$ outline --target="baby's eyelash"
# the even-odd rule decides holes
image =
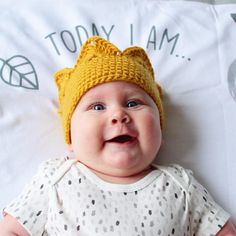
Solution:
[[[94,102],[96,103],[92,103],[89,107],[89,110],[104,110],[105,109],[105,105],[101,102]]]
[[[137,99],[132,99],[128,100],[126,104],[128,107],[132,107],[140,105],[144,104],[143,103],[141,100]]]

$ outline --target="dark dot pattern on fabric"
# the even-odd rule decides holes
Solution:
[[[37,216],[39,216],[42,212],[43,211],[39,211],[36,215]]]
[[[104,188],[84,174],[79,170],[65,172],[62,177],[57,180],[51,189],[49,182],[54,182],[51,176],[58,168],[53,169],[48,166],[43,172],[43,176],[33,182],[30,188],[14,202],[8,208],[11,213],[28,228],[33,228],[32,235],[43,235],[42,229],[46,226],[45,230],[48,235],[63,235],[67,236],[80,234],[81,236],[91,231],[91,235],[112,235],[110,236],[121,235],[141,236],[145,235],[180,236],[190,236],[190,232],[201,232],[201,228],[205,228],[206,225],[214,225],[216,231],[222,228],[224,222],[218,212],[217,206],[204,188],[194,180],[190,186],[185,183],[189,183],[189,179],[185,180],[186,172],[179,167],[171,167],[161,174],[157,171],[157,176],[144,185],[132,190],[128,189],[116,191]],[[47,195],[49,191],[54,201],[49,201],[46,197],[42,204],[38,199]],[[28,208],[29,212],[22,214],[23,205]],[[37,199],[32,201],[34,194],[37,194]],[[214,235],[210,230],[208,235]],[[183,216],[187,219],[183,221]],[[167,174],[170,170],[171,175]],[[43,224],[44,219],[47,221]]]

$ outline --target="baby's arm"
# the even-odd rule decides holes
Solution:
[[[26,230],[15,218],[8,214],[6,214],[6,215],[2,221],[0,223],[0,235],[9,236],[30,236],[30,235]]]
[[[229,220],[224,226],[217,234],[217,236],[236,236],[236,230],[231,220]]]

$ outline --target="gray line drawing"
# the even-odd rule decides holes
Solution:
[[[2,60],[3,64],[0,67],[0,77],[2,81],[11,86],[18,87],[20,87],[28,89],[37,90],[39,89],[39,85],[38,81],[37,74],[33,65],[30,61],[30,60],[25,57],[21,55],[16,55],[6,60],[0,58],[0,63]]]
[[[236,22],[236,13],[232,13],[231,15],[232,19]]]
[[[236,103],[236,58],[231,64],[228,71],[228,88],[231,95],[235,101]]]

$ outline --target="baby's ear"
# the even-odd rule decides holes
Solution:
[[[73,152],[73,149],[72,144],[67,144],[67,147],[69,152]]]
[[[164,139],[163,138],[162,136],[161,145],[162,147],[165,143]]]

